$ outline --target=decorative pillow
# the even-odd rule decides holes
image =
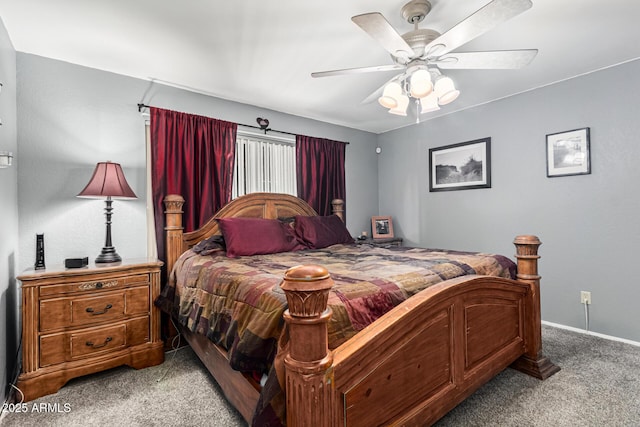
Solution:
[[[246,218],[239,217],[235,218],[218,218],[218,222],[224,238],[227,256],[233,258],[240,256],[244,256],[275,253],[300,250],[307,248],[298,241],[291,227],[277,220],[254,218]]]
[[[354,239],[350,234],[342,220],[336,215],[328,216],[296,216],[294,229],[298,239],[312,249],[318,249],[341,243],[354,243]]]
[[[201,241],[192,248],[193,251],[199,254],[204,255],[208,255],[212,253],[225,250],[225,248],[223,236],[219,235],[215,235]]]

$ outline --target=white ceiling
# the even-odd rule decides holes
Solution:
[[[360,102],[397,73],[387,72],[311,79],[310,72],[356,67],[392,64],[391,58],[381,46],[351,21],[353,15],[379,11],[401,34],[412,29],[399,13],[406,0],[332,0],[318,1],[286,0],[90,0],[0,0],[0,14],[16,50],[139,78],[152,79],[227,99],[363,130],[379,133],[415,123],[417,116],[400,117],[389,114],[375,102],[366,105]],[[420,116],[422,121],[640,57],[640,0],[533,0],[533,8],[457,49],[467,51],[537,48],[540,52],[530,65],[521,70],[446,70],[462,93],[459,98],[439,111]],[[434,29],[442,33],[486,4],[489,0],[431,0],[432,10],[420,27]]]

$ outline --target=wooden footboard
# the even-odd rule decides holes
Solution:
[[[540,243],[534,236],[519,236],[516,240],[519,270],[524,279],[517,281],[485,276],[467,276],[443,282],[426,289],[393,309],[333,352],[327,350],[326,325],[332,313],[326,306],[326,296],[332,283],[327,271],[318,266],[302,266],[287,271],[282,287],[287,295],[289,309],[285,315],[290,331],[289,353],[285,358],[288,426],[309,426],[430,425],[509,365],[542,379],[560,370],[541,354],[537,249]]]

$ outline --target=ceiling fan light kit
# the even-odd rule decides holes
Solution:
[[[403,71],[369,96],[365,102],[375,99],[392,114],[406,116],[409,103],[413,99],[416,104],[416,115],[439,110],[441,106],[451,103],[461,95],[451,78],[441,74],[440,69],[516,69],[528,65],[538,53],[536,49],[471,52],[452,52],[457,48],[506,21],[529,9],[532,5],[531,0],[493,0],[442,34],[432,29],[418,28],[418,24],[423,21],[432,9],[431,3],[427,0],[412,0],[401,8],[402,17],[415,28],[401,35],[391,25],[382,14],[375,12],[352,16],[352,21],[379,43],[390,54],[394,64],[390,65],[345,69],[312,73],[312,77],[321,77],[372,72]]]
[[[421,68],[416,70],[409,69],[399,80],[394,80],[385,85],[382,96],[378,99],[379,103],[384,107],[389,109],[389,113],[406,116],[407,107],[411,99],[421,103],[421,108],[419,114],[440,110],[439,106],[448,104],[456,99],[459,95],[460,91],[456,89],[452,79],[446,76],[441,75],[439,71]],[[430,98],[423,103],[421,101],[428,97]]]

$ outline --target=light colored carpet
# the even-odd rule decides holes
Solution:
[[[640,347],[550,327],[543,325],[543,345],[545,352],[563,370],[545,381],[540,381],[508,368],[436,423],[438,427],[453,426],[530,426],[534,427],[589,426],[640,426]],[[220,390],[188,347],[178,351],[174,361],[170,354],[163,365],[138,371],[125,367],[73,380],[57,393],[28,403],[29,412],[5,414],[1,426],[84,426],[89,425],[144,426],[239,426],[246,425],[237,412],[227,404]],[[32,404],[58,406],[63,412],[65,402],[71,411],[58,413],[32,411]],[[161,381],[156,381],[166,373]]]
[[[7,414],[0,425],[22,427],[74,427],[103,425],[125,427],[170,426],[236,426],[247,425],[237,411],[227,403],[219,387],[188,346],[178,350],[174,357],[172,352],[166,354],[165,362],[161,365],[140,370],[124,367],[115,368],[104,372],[71,380],[56,393],[28,402],[28,412]],[[38,412],[42,404],[59,407],[61,412]],[[64,413],[64,404],[69,404],[70,411]]]
[[[437,427],[452,426],[501,426],[559,427],[563,426],[624,427],[640,427],[640,347],[543,325],[543,352],[556,364],[561,367],[561,371],[543,382],[511,369],[504,371],[455,408],[437,423]]]

